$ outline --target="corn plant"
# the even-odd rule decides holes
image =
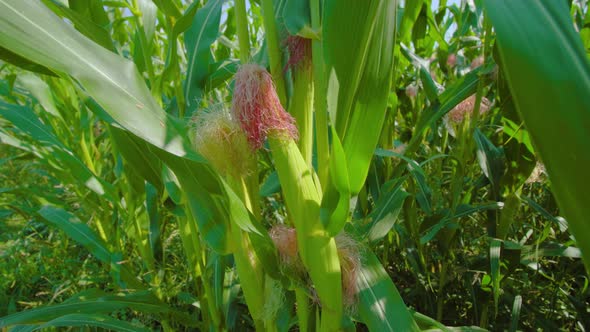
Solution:
[[[590,248],[585,240],[585,188],[590,181],[584,170],[590,163],[584,151],[589,133],[587,5],[503,0],[450,2],[442,0],[436,9],[430,1],[274,0],[244,1],[80,0],[0,0],[0,55],[5,63],[1,66],[0,142],[35,158],[79,205],[68,204],[49,192],[28,192],[38,198],[33,206],[10,203],[24,218],[37,218],[58,229],[90,253],[109,276],[108,287],[86,289],[63,302],[25,310],[0,318],[0,327],[34,329],[87,326],[123,331],[156,329],[177,330],[337,331],[364,328],[374,331],[450,330],[446,325],[473,325],[469,329],[518,329],[523,296],[511,293],[511,279],[526,266],[541,272],[539,257],[583,258],[587,267]],[[526,181],[538,161],[545,164],[558,207],[552,212],[537,203]],[[521,236],[529,221],[517,222],[522,214],[539,215],[550,221],[534,244],[530,234]],[[471,289],[473,301],[468,309],[449,310],[456,285]],[[394,272],[409,273],[414,284],[398,283]],[[469,240],[479,249],[469,254],[459,249]],[[451,312],[471,316],[466,321],[457,319]],[[127,313],[142,318],[141,323],[127,319]],[[172,253],[179,253],[182,263],[174,263]],[[6,189],[17,202],[19,191]],[[552,231],[560,243],[548,242]]]

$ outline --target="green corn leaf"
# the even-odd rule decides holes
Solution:
[[[109,130],[114,144],[117,150],[122,156],[127,163],[126,172],[132,172],[139,175],[144,179],[156,187],[158,191],[162,191],[163,182],[161,175],[161,170],[163,166],[161,161],[149,148],[149,144],[143,140],[133,135],[126,131],[115,126],[109,126]]]
[[[18,76],[18,82],[25,88],[30,91],[33,96],[43,107],[47,112],[56,117],[61,118],[61,115],[58,110],[53,99],[52,93],[48,84],[37,76],[30,73],[25,73]]]
[[[511,315],[511,320],[509,332],[516,332],[518,327],[518,323],[520,318],[520,314],[522,306],[522,296],[520,295],[516,295],[518,296],[515,296],[512,310]]]
[[[545,164],[557,202],[570,225],[571,232],[575,236],[582,251],[586,267],[590,269],[590,243],[586,234],[590,234],[590,223],[587,218],[590,213],[590,206],[586,203],[587,185],[590,181],[590,155],[580,152],[588,150],[590,139],[590,94],[590,67],[583,44],[573,27],[566,1],[532,1],[486,0],[484,5],[497,34],[497,39],[504,72],[506,76],[516,105],[523,119],[538,153]],[[548,132],[559,132],[559,138],[548,134]],[[539,50],[543,50],[543,56],[539,56]],[[539,35],[543,38],[530,38]]]
[[[114,274],[124,278],[124,281],[132,288],[142,288],[141,284],[136,280],[134,275],[124,266],[117,263],[122,260],[119,254],[111,252],[108,248],[107,244],[98,237],[95,232],[90,229],[87,225],[83,223],[74,215],[60,208],[49,206],[43,206],[37,213],[48,222],[54,225],[63,231],[71,238],[82,245],[94,256],[99,260],[106,264],[110,264]]]
[[[428,242],[434,238],[438,232],[444,228],[449,226],[454,220],[459,218],[471,215],[471,214],[485,211],[501,209],[503,207],[503,203],[499,202],[493,202],[491,203],[475,205],[462,204],[457,207],[455,214],[451,215],[441,218],[439,222],[428,229],[426,233],[420,238],[420,243],[424,244]]]
[[[431,103],[438,103],[439,86],[433,79],[429,69],[429,63],[426,59],[421,58],[414,53],[409,50],[408,47],[401,43],[401,52],[419,71],[419,75],[423,86],[425,91],[428,98]]]
[[[101,27],[105,27],[109,26],[110,22],[108,15],[105,10],[105,5],[103,0],[68,0],[69,8],[77,12],[87,18]]]
[[[190,110],[196,107],[204,89],[209,71],[209,65],[212,61],[212,57],[210,49],[211,44],[216,41],[219,34],[219,27],[221,15],[221,10],[224,0],[212,0],[207,2],[205,6],[198,10],[191,26],[185,33],[185,42],[187,53],[188,65],[186,79],[184,85],[185,92],[184,97],[187,104],[187,108]]]
[[[279,181],[278,175],[276,171],[273,171],[265,180],[261,186],[260,187],[259,195],[262,197],[268,197],[281,191],[281,185]]]
[[[398,158],[404,161],[408,164],[407,167],[417,186],[416,199],[424,212],[428,215],[432,215],[432,206],[431,202],[432,190],[428,185],[426,181],[426,175],[422,167],[414,160],[408,158],[399,153],[379,148],[375,150],[375,155],[383,157],[389,157]],[[422,163],[425,164],[428,160]],[[437,156],[442,157],[444,156]]]
[[[181,16],[181,12],[176,2],[175,1],[163,0],[153,0],[153,1],[159,9],[167,15],[172,17],[177,18]]]
[[[478,67],[456,81],[445,89],[438,97],[438,102],[423,111],[415,128],[410,141],[406,150],[406,154],[413,152],[417,149],[427,129],[440,119],[462,101],[476,92],[478,85],[482,80],[484,84],[490,83],[490,75],[493,71],[493,66],[491,66]]]
[[[107,247],[107,246],[90,227],[83,223],[74,215],[62,209],[50,206],[45,206],[38,211],[38,212],[44,219],[53,224],[65,232],[68,236],[76,241],[86,248],[91,254],[101,261],[110,264],[112,254]]]
[[[222,181],[209,165],[193,159],[181,158],[158,149],[153,148],[149,149],[167,164],[177,177],[180,186],[185,194],[188,206],[194,219],[191,221],[197,223],[199,231],[202,235],[207,243],[215,250],[221,253],[230,253],[232,249],[228,237],[229,231],[230,213],[228,209],[227,187],[222,182]]]
[[[375,19],[373,32],[371,38],[362,75],[348,123],[348,128],[345,136],[340,132],[347,160],[351,193],[356,194],[363,187],[375,149],[379,139],[387,111],[387,107],[391,84],[393,65],[397,1],[384,1],[379,8],[380,12]],[[392,105],[393,110],[398,105]]]
[[[77,30],[98,44],[102,46],[107,50],[114,51],[113,42],[108,31],[103,28],[86,17],[75,11],[58,1],[54,0],[43,0],[43,3],[55,13],[60,16],[69,19],[73,23]]]
[[[500,239],[506,239],[509,229],[513,222],[516,214],[520,206],[520,198],[516,194],[512,193],[507,196],[504,201],[504,206],[500,215],[500,220],[497,229],[497,237]]]
[[[490,259],[490,272],[492,280],[493,289],[493,293],[495,312],[497,315],[498,305],[498,301],[500,294],[500,280],[501,276],[500,265],[500,259],[502,244],[500,240],[496,239],[492,239],[490,246],[490,253],[489,251]]]
[[[33,111],[30,107],[28,107],[6,103],[0,100],[0,115],[5,119],[11,122],[14,126],[37,142],[43,145],[52,146],[60,148],[64,148],[62,144],[56,137],[51,127],[45,125]]]
[[[174,76],[179,74],[178,61],[178,47],[177,39],[179,35],[188,29],[191,25],[195,14],[200,5],[200,2],[193,2],[186,10],[182,16],[174,25],[172,32],[168,38],[168,47],[167,51],[166,64],[163,72],[159,79],[161,85],[170,80],[174,80]],[[158,2],[155,2],[158,7],[163,11]],[[166,4],[169,1],[165,1]]]
[[[26,70],[46,75],[57,76],[55,73],[46,67],[36,63],[11,51],[0,45],[0,59],[6,62]]]
[[[187,150],[183,145],[182,133],[172,126],[166,115],[153,98],[135,67],[131,62],[112,53],[92,42],[52,13],[37,1],[0,0],[0,39],[2,46],[20,55],[58,71],[68,73],[78,80],[92,97],[121,125],[138,136],[158,147],[177,155],[185,155]]]
[[[311,26],[311,18],[309,1],[290,0],[286,0],[282,9],[282,17],[286,28],[290,35],[298,35],[307,38],[314,38],[319,39],[318,33],[314,31]]]
[[[41,330],[53,327],[95,327],[107,329],[113,331],[123,332],[148,331],[150,330],[144,327],[136,325],[104,315],[92,314],[68,314],[52,320],[37,327],[33,330]]]
[[[353,104],[355,93],[360,82],[369,47],[372,32],[376,24],[376,19],[379,8],[383,8],[384,1],[374,0],[366,3],[352,0],[326,0],[323,7],[322,36],[327,84],[333,91],[328,91],[328,96],[332,95],[337,101],[337,108],[330,110],[338,134],[345,141],[345,134]]]
[[[541,246],[524,246],[522,247],[520,259],[522,264],[526,265],[530,262],[536,260],[541,257],[559,257],[578,258],[582,258],[581,253],[579,248],[564,245],[555,243],[551,243]]]
[[[543,217],[552,222],[557,226],[558,226],[561,231],[564,232],[568,229],[568,225],[567,221],[563,218],[558,216],[554,216],[533,200],[529,197],[523,196],[523,200],[536,211],[542,215]]]
[[[359,301],[358,313],[362,322],[367,325],[369,331],[420,331],[410,312],[403,301],[396,287],[383,267],[375,255],[367,249],[362,254],[363,265],[358,273],[357,282]]]
[[[146,203],[146,209],[149,219],[149,228],[148,237],[150,248],[154,258],[159,261],[162,257],[161,225],[161,218],[160,213],[158,210],[158,193],[156,188],[148,182],[145,183]]]
[[[71,299],[60,304],[40,307],[20,312],[0,318],[0,327],[7,327],[15,325],[30,324],[40,324],[45,323],[68,314],[94,314],[109,313],[118,310],[128,308],[146,313],[169,314],[181,317],[184,315],[175,311],[166,305],[149,292],[139,292],[126,295],[108,295],[94,296],[90,293],[87,295],[75,296]]]
[[[400,25],[399,37],[401,42],[406,44],[410,42],[411,35],[413,27],[419,15],[424,3],[424,0],[417,0],[413,1],[407,1],[404,8],[403,15]]]
[[[219,63],[215,63],[210,66],[210,70],[205,87],[205,92],[208,92],[218,87],[227,81],[234,76],[238,69],[239,61],[233,59],[229,59]]]
[[[346,157],[343,148],[335,130],[332,127],[332,149],[329,164],[330,178],[328,182],[326,191],[323,195],[320,210],[320,217],[325,227],[333,237],[340,232],[348,218],[350,206],[350,188]]]
[[[506,170],[504,166],[505,160],[503,151],[495,146],[493,144],[477,127],[475,130],[474,137],[477,148],[477,158],[480,166],[483,172],[490,182],[495,196],[499,196],[499,190],[500,180]]]
[[[85,186],[99,195],[104,197],[115,203],[116,196],[114,187],[109,183],[92,173],[84,163],[79,159],[66,147],[59,141],[52,131],[52,129],[41,122],[35,113],[28,107],[10,104],[0,101],[0,115],[14,124],[20,130],[48,149],[46,153],[51,155],[60,162],[60,166],[68,170],[68,174],[78,181],[80,184]]]
[[[166,191],[169,196],[175,204],[179,205],[182,204],[182,191],[177,183],[178,181],[176,177],[172,171],[168,167],[164,167],[162,171],[162,177]]]
[[[147,45],[146,50],[150,49],[153,43],[156,26],[157,12],[157,6],[150,0],[137,0],[138,6],[141,13],[140,21],[142,26],[145,37],[145,41]]]
[[[187,195],[190,209],[205,239],[213,249],[222,252],[228,252],[229,244],[226,238],[229,220],[225,190],[219,177],[204,160],[193,151],[186,136],[186,125],[166,114],[156,103],[133,64],[127,60],[121,58],[91,42],[58,18],[37,2],[23,2],[11,0],[0,0],[0,39],[4,45],[54,69],[72,74],[108,114],[110,120],[117,121],[111,125],[121,126],[131,133],[149,143],[148,148],[168,165],[174,171]],[[32,34],[36,38],[29,38]]]
[[[406,180],[402,178],[398,180],[393,180],[386,182],[383,186],[382,193],[375,205],[375,208],[368,217],[371,221],[366,227],[366,232],[367,236],[370,241],[376,241],[384,237],[391,229],[397,220],[403,206],[404,201],[409,195],[402,187],[402,183]]]

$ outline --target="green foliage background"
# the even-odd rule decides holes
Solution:
[[[430,0],[395,1],[309,0],[210,1],[152,0],[0,0],[0,303],[0,327],[15,330],[81,328],[120,330],[393,330],[584,330],[590,325],[588,279],[590,248],[588,206],[590,121],[590,15],[586,1],[477,0],[454,3],[443,0],[434,8]],[[258,165],[243,193],[200,154],[192,142],[197,114],[231,108],[234,73],[247,61],[269,69],[284,107],[295,115],[300,106],[313,121],[313,128],[300,130],[300,146],[270,142],[256,154]],[[334,237],[344,232],[359,244],[362,266],[355,281],[359,289],[353,308],[343,308],[338,275],[328,276],[334,261]],[[299,250],[309,275],[287,274],[267,230],[281,223],[295,226],[300,237]],[[286,67],[289,57],[285,40],[291,34],[310,40],[312,55],[308,80],[297,83],[298,69]],[[259,259],[262,284],[251,283],[240,265],[243,250]],[[254,289],[275,302],[252,303],[246,289]],[[469,113],[461,123],[452,119],[462,106]],[[304,88],[314,101],[294,103]],[[302,150],[305,143],[313,146],[311,161]]]

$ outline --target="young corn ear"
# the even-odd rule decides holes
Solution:
[[[263,68],[255,64],[244,64],[235,75],[235,81],[234,94],[232,108],[232,113],[239,122],[241,127],[245,133],[251,146],[255,149],[259,149],[263,144],[270,132],[276,135],[294,139],[298,139],[298,131],[293,118],[283,108],[276,93],[270,74]]]
[[[251,173],[256,171],[256,160],[247,138],[239,125],[225,109],[208,112],[203,112],[197,115],[194,120],[196,126],[195,143],[197,151],[207,159],[227,181],[232,188],[241,198],[245,202],[250,200],[248,191],[242,185]],[[245,299],[257,329],[263,329],[265,324],[265,303],[264,290],[265,276],[260,262],[255,252],[247,233],[243,231],[236,225],[231,225],[230,234],[235,246],[233,253],[235,262]]]
[[[294,120],[283,108],[274,89],[270,75],[261,67],[254,65],[244,65],[236,75],[234,95],[232,110],[248,137],[252,147],[260,147],[267,137],[281,185],[287,209],[298,232],[298,248],[304,264],[308,271],[313,282],[316,286],[322,305],[321,329],[326,331],[339,330],[342,317],[342,302],[341,273],[335,241],[323,227],[319,215],[321,199],[321,192],[315,182],[313,169],[306,162],[294,140],[297,136]]]
[[[194,143],[197,151],[210,162],[217,171],[222,175],[237,178],[245,174],[249,174],[255,170],[256,162],[254,158],[246,136],[245,136],[238,123],[234,121],[228,111],[223,109],[209,112],[199,112],[194,118],[195,128]]]
[[[355,240],[345,233],[340,233],[335,239],[340,264],[342,271],[342,281],[343,303],[348,312],[354,312],[357,301],[357,280],[358,274],[361,268],[361,261],[359,249],[359,245]],[[281,267],[286,271],[297,271],[301,273],[302,264],[297,247],[297,231],[293,228],[282,225],[275,225],[270,229],[269,234],[279,252]]]
[[[293,77],[293,93],[290,102],[289,113],[294,116],[299,132],[299,139],[298,146],[306,162],[311,166],[313,146],[313,112],[314,94],[313,69],[311,59],[311,40],[297,36],[289,36],[286,41],[287,46],[289,53],[289,59],[285,69],[290,69]]]
[[[461,128],[467,118],[468,118],[473,114],[475,107],[476,99],[476,95],[471,95],[456,106],[448,113],[446,115],[444,119],[445,125],[447,129],[452,136],[457,136],[457,132],[456,130]],[[491,107],[491,103],[486,97],[482,97],[479,107],[479,114],[483,114],[489,111]]]

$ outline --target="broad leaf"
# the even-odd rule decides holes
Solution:
[[[590,150],[590,93],[590,67],[582,41],[574,29],[566,2],[562,1],[506,0],[485,0],[484,5],[496,32],[502,64],[517,108],[520,112],[538,153],[545,164],[557,202],[570,225],[571,232],[575,236],[582,251],[586,267],[590,269],[590,223],[588,219],[590,207],[587,203],[587,193],[590,180],[590,154],[583,152]]]

